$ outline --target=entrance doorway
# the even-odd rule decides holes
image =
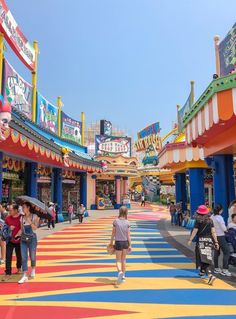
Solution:
[[[77,212],[79,207],[80,196],[80,192],[78,191],[69,191],[68,194],[68,204],[70,203],[72,204],[74,208],[74,212]]]

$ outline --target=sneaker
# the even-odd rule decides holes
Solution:
[[[223,269],[221,273],[223,276],[228,276],[229,277],[233,275],[229,272],[229,270],[228,269]]]
[[[1,281],[3,282],[6,282],[10,280],[11,279],[11,275],[6,275],[4,276],[3,277]]]
[[[204,272],[199,272],[200,279],[201,278],[206,278],[209,276]]]
[[[34,268],[32,271],[31,269],[31,272],[30,277],[35,278],[36,275],[35,270]]]
[[[215,268],[214,271],[214,273],[219,274],[221,274],[222,270],[219,268]]]
[[[208,282],[209,285],[213,285],[213,284],[216,279],[216,277],[212,275],[210,275]]]
[[[126,278],[125,275],[123,275],[122,280],[122,282],[125,282]]]
[[[118,285],[122,283],[123,276],[123,272],[119,272],[117,280],[117,283]]]
[[[17,282],[20,284],[22,284],[28,281],[28,277],[26,275],[22,275],[24,276]]]
[[[5,262],[2,258],[0,261],[1,266],[3,264],[5,264]]]

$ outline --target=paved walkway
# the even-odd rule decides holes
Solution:
[[[16,284],[17,277],[13,278],[15,282],[0,283],[0,319],[42,319],[46,318],[55,319],[102,318],[132,319],[165,318],[236,318],[236,291],[233,286],[219,279],[215,283],[214,287],[209,287],[204,280],[199,279],[192,260],[184,255],[162,236],[161,218],[168,216],[166,209],[159,207],[151,207],[147,209],[136,208],[130,211],[129,217],[132,227],[133,252],[128,257],[127,281],[120,286],[116,286],[116,273],[114,265],[114,256],[107,255],[105,249],[110,237],[111,228],[114,212],[97,212],[83,224],[59,225],[57,231],[47,236],[48,230],[39,230],[41,239],[38,246],[37,278],[23,285]]]

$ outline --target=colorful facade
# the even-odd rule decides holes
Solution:
[[[90,157],[84,144],[84,117],[83,112],[80,121],[71,118],[61,110],[61,98],[59,97],[56,106],[49,102],[37,91],[37,61],[38,47],[36,42],[31,46],[19,29],[4,0],[0,0],[0,9],[6,15],[1,15],[0,24],[0,75],[0,85],[3,96],[0,102],[0,124],[1,128],[0,157],[0,201],[10,202],[17,196],[23,194],[38,198],[46,203],[52,201],[59,205],[59,219],[62,219],[62,211],[67,209],[69,203],[73,203],[76,209],[81,202],[87,207],[87,191],[88,185],[87,181],[92,174],[97,174],[102,172],[101,164]],[[13,68],[3,55],[3,45],[5,39],[32,73],[32,85],[24,80]],[[15,37],[11,37],[5,23],[4,16],[8,16],[12,23],[13,30],[22,41],[15,42]],[[11,120],[8,127],[5,123],[6,105],[11,104]]]

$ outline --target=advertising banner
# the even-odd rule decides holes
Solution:
[[[126,157],[130,157],[131,155],[131,138],[127,137],[106,136],[100,135],[96,135],[95,141],[96,149],[96,155],[106,155],[110,156],[121,155]]]
[[[220,72],[221,76],[227,75],[228,74],[235,69],[236,65],[236,23],[235,23],[224,39],[220,42],[219,46],[220,66]]]
[[[37,122],[40,126],[53,132],[57,134],[58,132],[58,107],[53,105],[49,102],[38,92],[37,93]]]
[[[183,107],[178,110],[178,128],[179,134],[182,130],[183,132],[184,127],[183,123],[183,119],[185,115],[185,114],[189,112],[191,108],[191,93],[190,93],[188,98]]]
[[[5,0],[0,0],[0,30],[4,35],[4,37],[13,50],[16,54],[27,67],[33,72],[35,65],[35,51],[32,45],[31,45],[23,34],[6,4]]]
[[[111,136],[112,134],[112,123],[109,121],[105,120],[101,120],[100,123],[100,134],[103,135]]]
[[[82,126],[82,122],[78,121],[75,120],[68,116],[63,112],[62,113],[62,118],[61,133],[61,137],[66,139],[71,140],[77,143],[81,144]]]
[[[14,108],[26,116],[27,118],[32,119],[32,103],[31,105],[32,97],[32,86],[20,76],[8,62],[5,58],[4,63],[4,84],[3,82],[4,94],[3,92],[5,102],[10,102],[13,108]]]
[[[144,138],[150,135],[155,135],[159,133],[160,133],[160,124],[161,123],[157,122],[155,123],[154,123],[148,126],[138,133],[138,137],[139,139]]]

